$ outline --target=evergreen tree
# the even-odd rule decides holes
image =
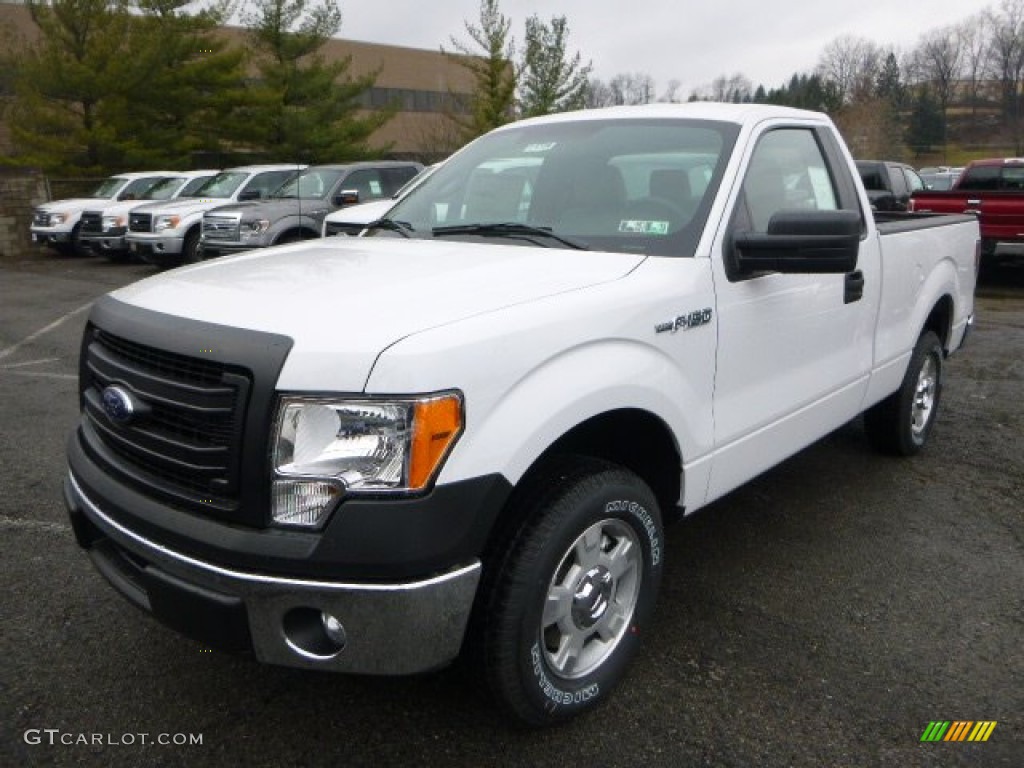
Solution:
[[[944,123],[942,109],[938,102],[933,96],[930,89],[927,85],[921,85],[914,99],[905,135],[905,142],[915,153],[920,154],[927,151],[930,147],[942,144],[944,136]]]
[[[899,109],[903,107],[905,100],[905,87],[902,82],[900,69],[894,53],[890,52],[886,57],[876,78],[875,92],[878,97],[886,101],[895,109]]]
[[[520,115],[529,117],[584,108],[586,101],[591,65],[581,66],[581,55],[577,52],[571,58],[567,56],[568,24],[565,16],[552,18],[550,25],[540,20],[535,14],[526,20],[525,47],[519,77],[520,99]]]
[[[109,168],[122,164],[125,153],[124,141],[105,117],[105,108],[110,99],[122,92],[126,61],[131,59],[132,19],[124,4],[116,0],[55,0],[46,3],[34,0],[28,4],[31,17],[40,30],[40,43],[8,54],[3,63],[13,81],[13,94],[6,116],[19,163],[69,175],[90,175],[103,173]]]
[[[474,89],[467,107],[467,114],[451,113],[450,117],[459,127],[463,141],[468,141],[514,119],[514,106],[517,78],[514,60],[515,52],[514,40],[510,36],[511,21],[500,12],[498,0],[481,0],[479,23],[463,22],[471,42],[463,42],[452,36],[449,40],[457,55],[455,61],[470,73],[474,83]]]
[[[329,0],[257,0],[255,12],[247,13],[242,19],[249,28],[260,80],[252,87],[252,103],[243,112],[244,135],[255,149],[280,158],[310,163],[339,162],[378,155],[386,148],[372,149],[368,142],[370,136],[393,116],[393,110],[382,110],[366,113],[357,99],[375,84],[377,72],[357,77],[348,76],[350,57],[328,63],[318,51],[341,27],[341,10]]]

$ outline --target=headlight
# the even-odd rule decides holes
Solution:
[[[62,224],[67,220],[67,214],[57,213],[50,213],[49,216],[49,225],[54,226]]]
[[[454,392],[406,400],[341,400],[313,397],[283,397],[279,404],[273,447],[273,492],[272,515],[274,523],[312,527],[320,525],[342,495],[416,492],[425,489],[434,478],[463,428],[462,397]]]
[[[180,217],[175,215],[160,215],[155,218],[153,228],[154,233],[170,229],[176,229],[180,221]]]
[[[112,229],[123,227],[125,226],[125,217],[121,216],[102,216],[102,227],[104,231],[108,231]]]
[[[240,223],[240,234],[244,237],[253,237],[261,235],[266,232],[270,225],[270,221],[266,219],[262,219],[248,222],[244,221]]]

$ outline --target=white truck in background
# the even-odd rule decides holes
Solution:
[[[158,276],[116,291],[95,304],[83,336],[80,387],[82,421],[69,439],[65,499],[79,544],[117,591],[162,622],[211,646],[252,651],[260,661],[308,669],[369,674],[412,674],[443,666],[465,650],[498,703],[522,722],[542,726],[577,715],[609,697],[648,631],[666,556],[664,521],[695,511],[860,415],[871,443],[888,453],[911,455],[923,449],[936,422],[947,358],[963,344],[972,320],[980,231],[970,215],[873,214],[852,158],[827,115],[770,106],[691,104],[614,108],[538,118],[502,127],[462,149],[359,238],[327,238],[252,252]]]
[[[175,173],[168,171],[154,171],[116,174],[100,183],[89,197],[64,199],[46,203],[35,208],[30,229],[32,243],[48,246],[67,255],[88,255],[92,251],[81,240],[81,215],[88,208],[99,208],[114,204],[120,201],[135,200],[164,178]]]

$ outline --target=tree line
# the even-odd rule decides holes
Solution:
[[[364,93],[375,84],[378,72],[353,76],[348,58],[329,62],[322,54],[323,45],[341,29],[341,12],[332,0],[207,0],[197,7],[196,0],[26,0],[40,39],[32,46],[6,39],[0,54],[0,107],[17,153],[0,161],[38,167],[52,173],[87,176],[125,168],[184,167],[200,156],[326,162],[381,156],[391,148],[372,144],[370,138],[398,108],[368,109]],[[609,105],[702,100],[775,103],[831,113],[857,154],[901,157],[947,142],[952,129],[966,139],[1001,130],[1017,148],[1021,145],[1022,81],[1024,77],[1024,0],[1002,0],[955,25],[925,32],[909,51],[900,52],[863,38],[841,37],[825,46],[813,71],[798,72],[777,87],[756,86],[743,74],[724,75],[684,95],[680,80],[671,80],[660,94],[651,75],[623,72],[605,81],[593,76],[593,65],[570,47],[567,17],[528,17],[518,45],[511,20],[501,11],[500,0],[480,0],[479,17],[465,21],[462,37],[453,35],[440,50],[468,72],[469,92],[451,94],[442,119],[419,141],[427,153],[439,156],[500,125],[524,117]],[[229,20],[239,21],[243,29],[238,44],[217,32]]]

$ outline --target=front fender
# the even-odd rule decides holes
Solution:
[[[442,474],[443,481],[454,481],[498,471],[515,485],[532,465],[556,441],[577,426],[599,415],[622,409],[646,410],[669,427],[685,466],[684,503],[692,507],[702,502],[707,479],[701,480],[703,468],[709,464],[713,426],[709,382],[701,377],[687,377],[662,350],[631,340],[606,340],[575,347],[547,360],[505,390],[483,414],[474,407],[474,398],[467,393],[467,430]]]

